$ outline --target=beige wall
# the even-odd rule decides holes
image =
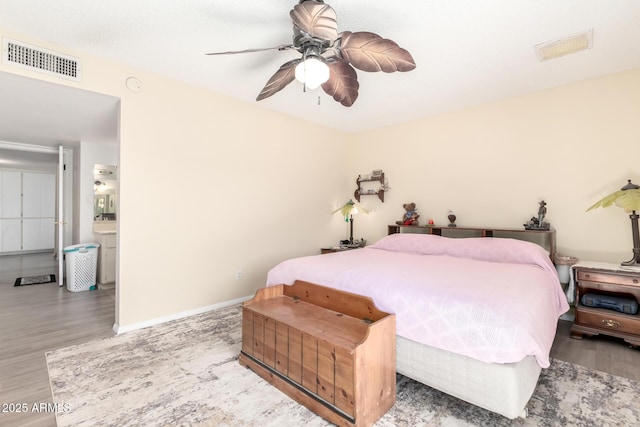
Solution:
[[[121,98],[118,312],[117,322],[123,327],[247,296],[264,284],[267,270],[286,257],[314,254],[348,234],[347,224],[331,212],[354,192],[356,175],[380,168],[386,172],[391,188],[384,203],[369,195],[361,200],[373,213],[356,219],[355,236],[374,241],[386,234],[386,225],[402,217],[401,203],[416,201],[424,221],[431,216],[439,225],[445,222],[448,209],[454,209],[460,225],[518,227],[536,213],[540,198],[548,202],[548,219],[558,231],[559,251],[582,258],[616,262],[632,257],[629,218],[617,207],[584,213],[594,201],[623,185],[628,177],[640,183],[637,146],[640,133],[640,69],[356,135],[349,135],[264,109],[253,103],[244,103],[145,72],[0,30],[0,34],[83,58],[83,83],[71,83],[0,65],[0,70],[107,94]],[[127,91],[125,78],[134,75],[143,83],[140,94]],[[234,280],[237,271],[242,270],[243,280]]]
[[[547,218],[556,230],[559,252],[588,260],[618,262],[632,258],[631,222],[622,209],[612,207],[584,213],[586,209],[602,197],[622,187],[629,178],[640,185],[640,69],[626,72],[407,123],[356,135],[352,165],[353,173],[378,168],[384,168],[391,188],[383,205],[366,200],[366,205],[377,210],[376,214],[358,220],[359,230],[374,240],[385,233],[387,224],[402,218],[402,203],[416,201],[423,223],[430,217],[438,224],[447,224],[447,212],[451,208],[458,217],[457,223],[462,226],[519,227],[537,213],[539,200],[544,199],[548,204]]]
[[[349,137],[337,131],[267,110],[256,104],[241,102],[149,73],[0,30],[0,34],[80,58],[83,62],[83,81],[79,84],[48,77],[0,64],[0,70],[76,87],[121,98],[119,171],[120,177],[119,212],[118,313],[116,321],[120,328],[251,295],[265,284],[267,269],[285,258],[319,253],[319,248],[333,243],[345,235],[345,224],[329,213],[343,203],[351,190],[347,174],[347,159],[341,154]],[[135,94],[126,89],[124,80],[133,75],[142,82],[143,90]],[[242,270],[242,280],[236,280],[237,270]]]
[[[254,105],[235,101],[192,87],[151,76],[143,76],[144,92],[135,97],[123,98],[120,155],[120,297],[121,323],[126,324],[250,295],[265,284],[268,268],[288,257],[319,253],[320,246],[338,238],[340,230],[332,225],[330,213],[342,199],[346,183],[339,171],[346,170],[346,160],[335,154],[346,144],[346,136],[335,131],[268,111]],[[242,270],[242,280],[235,281],[237,270]]]

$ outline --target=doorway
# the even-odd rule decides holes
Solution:
[[[30,146],[57,147],[61,145],[70,151],[65,156],[65,163],[73,163],[75,172],[73,177],[66,171],[70,178],[65,186],[72,185],[72,190],[66,192],[73,197],[65,198],[65,204],[70,204],[69,217],[73,212],[73,221],[68,221],[64,245],[80,243],[93,238],[92,228],[93,222],[93,180],[92,176],[94,163],[113,163],[113,159],[101,160],[99,147],[108,146],[116,152],[115,158],[119,159],[119,120],[120,98],[5,72],[0,72],[0,92],[4,94],[0,100],[0,115],[3,119],[0,128],[0,141],[15,145],[11,159],[4,155],[0,156],[0,168],[3,162],[16,162],[19,156],[24,156]],[[115,324],[117,312],[117,303],[112,312],[112,320]],[[29,258],[22,260],[24,268],[29,269]],[[89,200],[87,208],[83,207],[84,200]]]
[[[0,256],[23,255],[28,253],[53,251],[53,256],[58,262],[57,274],[56,278],[59,286],[63,286],[63,247],[71,244],[72,231],[69,225],[72,221],[73,167],[73,151],[60,146],[56,148],[0,141],[0,168],[2,180],[2,189],[1,193],[2,205],[0,224]]]

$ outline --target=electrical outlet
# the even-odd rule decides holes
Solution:
[[[242,270],[237,270],[235,276],[236,280],[241,280],[242,278]]]

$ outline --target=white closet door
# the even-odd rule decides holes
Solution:
[[[2,184],[1,189],[1,199],[2,203],[0,207],[0,218],[21,218],[21,172],[14,172],[2,171],[0,175],[1,175]]]
[[[0,251],[5,252],[21,251],[21,219],[0,219],[0,234],[1,238],[0,247]]]
[[[55,246],[55,228],[56,230],[55,218],[44,218],[40,219],[40,230],[39,243],[41,249],[53,249]]]
[[[40,180],[41,182],[41,217],[54,219],[56,215],[56,176],[53,174],[41,174]]]
[[[22,210],[24,218],[36,218],[41,216],[41,207],[42,203],[41,190],[41,174],[27,173],[23,173],[23,201]]]
[[[40,246],[41,222],[39,218],[24,218],[22,221],[22,249],[26,251],[27,250],[31,250],[42,249]]]
[[[55,175],[51,174],[35,173],[23,173],[23,198],[22,249],[26,251],[31,250],[49,249],[54,248],[55,196]]]
[[[0,252],[12,252],[21,250],[21,176],[21,172],[1,171],[0,175],[1,186],[0,184],[1,201],[0,208]]]
[[[55,217],[55,205],[56,183],[54,174],[36,173],[23,173],[23,217],[30,218],[44,217],[51,218]]]
[[[22,250],[28,251],[31,250],[52,249],[54,248],[55,238],[54,232],[55,228],[54,220],[51,218],[24,218],[22,226]]]
[[[53,174],[41,174],[41,207],[40,230],[40,247],[43,249],[50,249],[55,248],[55,232],[56,226],[55,222],[56,210],[56,176]]]

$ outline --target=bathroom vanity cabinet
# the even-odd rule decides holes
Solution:
[[[100,244],[98,262],[98,282],[99,286],[114,283],[116,278],[116,246],[117,238],[115,231],[95,231],[94,234],[96,242]]]

